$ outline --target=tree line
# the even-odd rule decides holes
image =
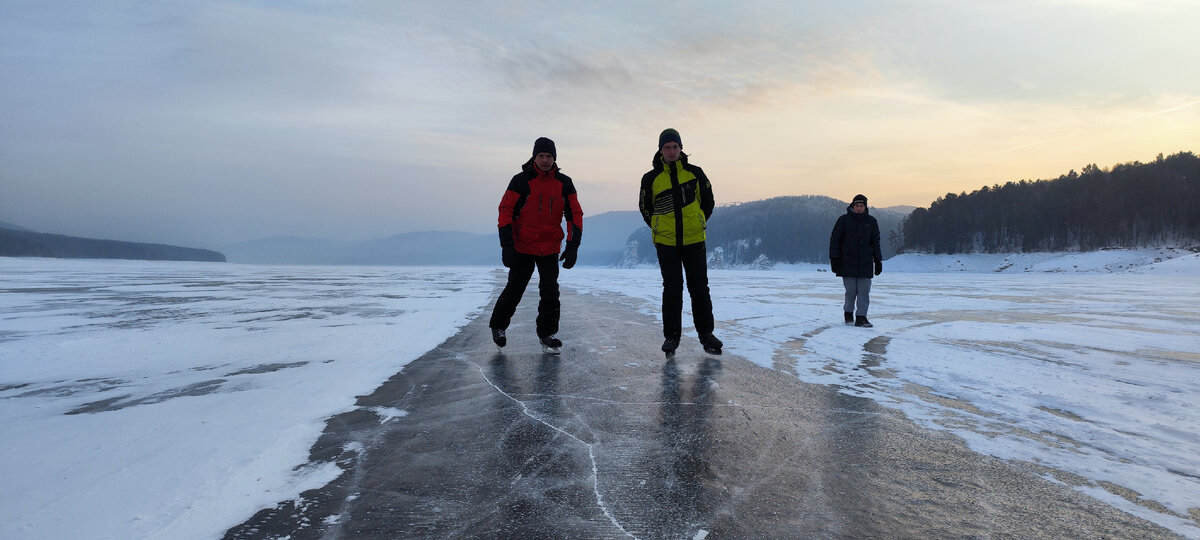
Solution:
[[[202,249],[165,245],[85,238],[12,229],[0,228],[0,256],[25,257],[161,260],[225,262],[225,256],[219,252]]]
[[[708,223],[706,243],[713,265],[740,265],[782,263],[822,263],[828,261],[830,233],[837,218],[846,212],[848,203],[824,196],[788,196],[718,207]],[[878,220],[881,231],[881,247],[885,258],[890,257],[899,246],[897,230],[906,212],[871,208],[870,213]],[[649,228],[642,227],[631,235],[622,264],[628,266],[641,263],[653,263],[657,261]]]
[[[902,251],[942,253],[991,252],[1090,251],[1105,248],[1134,248],[1195,245],[1200,239],[1200,158],[1190,152],[1181,152],[1146,163],[1135,162],[1116,165],[1107,171],[1091,164],[1078,173],[1073,170],[1057,179],[1011,182],[957,195],[950,193],[934,202],[928,209],[917,208],[902,222]]]

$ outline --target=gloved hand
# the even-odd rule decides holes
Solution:
[[[877,276],[881,274],[882,272],[882,261],[878,260],[874,262],[874,275]]]
[[[840,258],[830,258],[830,267],[832,272],[836,275],[840,276],[840,272],[841,268]]]
[[[569,244],[568,243],[559,260],[563,262],[562,267],[565,269],[571,269],[576,264],[577,258],[578,244]]]
[[[515,248],[511,245],[506,246],[502,246],[502,262],[503,266],[508,267],[512,267],[513,264],[515,264],[516,255]]]

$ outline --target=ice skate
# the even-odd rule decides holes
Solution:
[[[703,333],[699,337],[705,351],[710,354],[718,355],[722,354],[723,343],[711,333]]]
[[[678,348],[679,342],[679,338],[666,338],[663,343],[661,349],[665,354],[666,358],[669,359],[674,358],[676,349]]]
[[[552,336],[547,336],[540,339],[545,354],[550,354],[557,355],[561,353],[562,342],[558,339]]]

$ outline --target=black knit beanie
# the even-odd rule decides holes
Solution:
[[[857,194],[851,201],[851,206],[857,203],[862,202],[866,207],[867,203],[867,197],[861,194]]]
[[[682,149],[682,144],[680,135],[674,128],[667,128],[660,133],[659,140],[659,149],[661,150],[662,146],[668,142],[675,142],[679,144]]]
[[[535,141],[531,157],[536,157],[536,155],[543,152],[550,153],[555,160],[557,159],[555,144],[550,138],[540,137]]]

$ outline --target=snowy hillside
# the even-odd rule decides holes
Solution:
[[[885,270],[893,272],[984,272],[1007,273],[1038,272],[1093,273],[1154,273],[1196,275],[1200,274],[1200,253],[1193,250],[1177,248],[1154,248],[1137,250],[1106,250],[1090,252],[1016,253],[984,254],[901,254],[885,261]]]

